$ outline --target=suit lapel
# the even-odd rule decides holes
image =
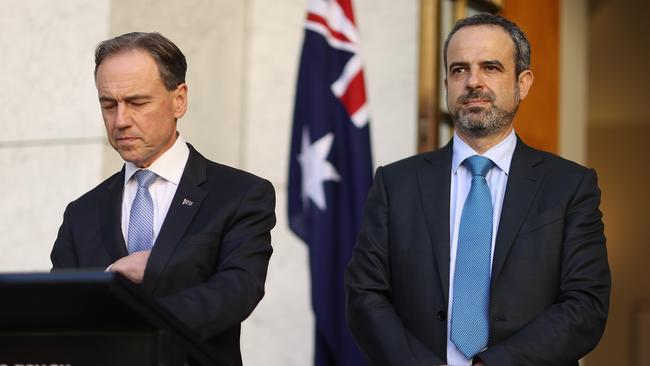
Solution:
[[[116,175],[112,182],[108,185],[105,199],[101,202],[102,208],[100,211],[100,222],[103,241],[103,244],[110,257],[111,261],[108,265],[125,256],[128,255],[124,239],[121,228],[122,199],[124,184],[124,167],[122,171]]]
[[[450,248],[450,231],[449,220],[452,144],[450,143],[438,151],[424,155],[424,159],[429,163],[421,167],[418,171],[418,181],[422,207],[429,232],[429,236],[432,240],[434,256],[441,281],[440,285],[444,292],[446,304],[448,300],[449,274]]]
[[[142,284],[142,288],[145,292],[154,293],[160,278],[171,256],[187,230],[208,192],[200,186],[206,179],[207,160],[196,151],[189,143],[190,154],[184,171],[173,199],[154,246],[150,255]]]
[[[523,222],[542,180],[542,172],[539,164],[543,161],[543,157],[534,150],[525,144],[518,138],[510,169],[496,240],[491,279],[491,283],[494,284],[502,268],[508,253]]]

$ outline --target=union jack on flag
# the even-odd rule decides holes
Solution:
[[[359,36],[354,18],[351,0],[310,0],[296,93],[289,171],[289,226],[309,246],[311,274],[312,304],[316,319],[315,365],[357,366],[366,364],[345,324],[345,294],[343,284],[343,275],[361,226],[363,205],[372,182],[372,167],[369,134],[369,117],[359,45]]]

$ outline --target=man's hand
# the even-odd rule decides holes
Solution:
[[[138,284],[142,282],[147,262],[150,254],[150,250],[148,251],[141,251],[122,258],[113,263],[110,267],[109,270],[113,272],[117,272],[125,276],[133,282]]]

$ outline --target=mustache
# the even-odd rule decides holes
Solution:
[[[492,92],[488,91],[482,91],[475,89],[474,89],[462,95],[458,98],[458,102],[460,103],[464,103],[470,100],[477,100],[475,99],[485,100],[490,102],[494,102],[495,98],[495,96]]]

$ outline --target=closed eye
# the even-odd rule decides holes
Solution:
[[[129,104],[138,107],[136,106],[141,106],[145,105],[149,103],[149,101],[141,101],[137,100],[139,101],[130,101]]]
[[[100,105],[102,109],[107,110],[108,110],[112,109],[116,107],[117,103],[113,102],[101,102]]]

